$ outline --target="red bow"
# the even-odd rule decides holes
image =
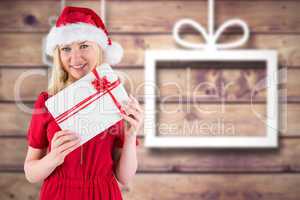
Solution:
[[[92,84],[94,87],[98,92],[102,92],[106,91],[109,87],[111,87],[112,84],[108,81],[106,76],[105,76],[102,78],[93,80],[92,83]]]
[[[101,78],[98,76],[96,71],[94,69],[93,73],[95,74],[96,78],[96,79],[92,81],[92,84],[97,91],[99,92],[103,92],[107,91],[111,97],[115,104],[117,106],[121,113],[125,114],[125,112],[122,108],[121,105],[114,96],[111,92],[111,89],[115,87],[120,84],[120,80],[119,79],[116,81],[112,83],[108,81],[106,76],[103,76],[103,78]]]

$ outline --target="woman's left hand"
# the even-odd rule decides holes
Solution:
[[[139,132],[140,132],[142,127],[144,118],[144,114],[143,110],[140,105],[138,101],[130,94],[129,97],[130,98],[128,102],[123,107],[126,113],[127,114],[122,114],[121,112],[121,115],[126,121],[127,126],[125,128],[125,136],[130,136],[135,135]]]

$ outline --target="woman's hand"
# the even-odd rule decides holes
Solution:
[[[130,136],[135,135],[141,130],[144,118],[144,113],[141,107],[136,99],[130,94],[130,96],[129,94],[130,99],[124,107],[126,114],[122,114],[121,112],[121,116],[126,120],[127,124],[125,128],[125,136]]]
[[[80,146],[80,139],[75,133],[68,130],[63,130],[54,134],[54,135],[51,142],[51,150],[49,154],[48,153],[49,159],[49,160],[53,161],[55,166],[57,166],[61,165],[64,161],[64,160],[67,155],[78,147]]]

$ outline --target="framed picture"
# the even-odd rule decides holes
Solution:
[[[277,52],[272,50],[233,50],[215,51],[183,50],[147,50],[145,56],[145,119],[144,124],[145,146],[153,148],[192,148],[196,147],[203,148],[274,148],[278,146],[278,83]]]

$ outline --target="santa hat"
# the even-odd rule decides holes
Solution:
[[[121,45],[115,42],[112,42],[108,35],[108,33],[102,20],[94,11],[88,8],[74,7],[65,7],[58,19],[55,26],[51,28],[46,40],[46,53],[51,56],[53,56],[53,52],[57,45],[68,44],[77,41],[84,41],[86,40],[96,42],[102,49],[105,53],[105,61],[109,64],[113,65],[118,63],[121,61],[123,54],[123,49]]]

